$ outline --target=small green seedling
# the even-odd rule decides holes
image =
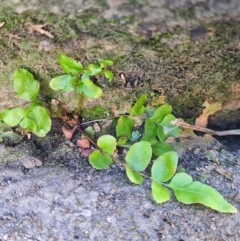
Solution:
[[[4,109],[0,115],[0,118],[3,122],[12,127],[19,125],[22,130],[36,134],[38,136],[43,137],[50,131],[51,125],[51,119],[49,115],[49,111],[44,107],[42,103],[38,98],[39,91],[40,89],[40,85],[38,81],[36,81],[31,73],[24,69],[19,69],[15,71],[13,76],[14,80],[14,89],[19,97],[23,100],[29,102],[29,108],[18,107],[10,109]]]
[[[110,135],[104,135],[99,138],[97,142],[97,148],[89,157],[90,164],[96,169],[105,169],[109,167],[113,161],[114,161],[125,167],[127,176],[132,183],[139,185],[143,183],[144,178],[150,179],[151,183],[152,198],[158,203],[162,203],[170,200],[170,193],[169,189],[172,189],[177,200],[185,204],[194,204],[199,203],[218,211],[228,213],[237,213],[237,209],[225,200],[220,193],[211,187],[197,181],[193,181],[191,176],[183,172],[176,173],[178,164],[178,155],[169,144],[165,142],[167,138],[172,137],[176,138],[180,136],[181,129],[171,124],[175,117],[171,113],[173,108],[169,105],[165,104],[157,108],[151,116],[146,116],[144,104],[148,95],[143,95],[137,101],[135,105],[131,108],[129,116],[121,116],[116,127],[116,138]],[[142,122],[144,122],[144,134],[141,140],[132,144],[131,142],[133,130],[133,126]],[[124,163],[114,157],[114,152],[118,146],[129,148]],[[150,166],[150,174],[145,170]]]
[[[75,91],[81,96],[89,98],[99,98],[103,93],[101,88],[94,84],[91,78],[95,76],[103,75],[111,82],[113,79],[113,73],[106,68],[113,65],[113,61],[108,59],[100,61],[98,65],[94,64],[90,64],[85,68],[82,63],[75,60],[61,53],[58,58],[60,65],[66,74],[58,76],[52,79],[49,84],[53,90],[62,90],[66,92],[70,92]],[[82,100],[80,96],[80,101],[79,105],[78,110],[79,111],[82,104]]]

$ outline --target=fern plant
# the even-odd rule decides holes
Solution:
[[[176,138],[180,136],[181,128],[174,126],[171,122],[176,119],[172,113],[172,106],[165,104],[156,109],[151,116],[146,116],[144,104],[148,95],[144,95],[138,99],[136,103],[131,109],[129,116],[121,116],[116,127],[116,137],[109,135],[103,135],[97,141],[97,149],[89,157],[89,162],[93,168],[101,170],[108,168],[114,161],[126,168],[126,175],[133,184],[141,185],[146,178],[151,181],[151,190],[153,199],[158,203],[162,203],[170,200],[170,190],[172,190],[177,200],[185,204],[192,204],[199,203],[220,212],[232,213],[236,213],[238,210],[225,200],[220,193],[213,188],[207,185],[197,181],[193,181],[191,176],[182,172],[177,172],[178,162],[178,155],[169,144],[165,142],[167,138],[172,137]],[[140,140],[134,143],[130,142],[134,124],[139,123],[139,119],[144,122],[144,135]],[[124,163],[113,156],[118,146],[128,148]],[[145,170],[150,168],[150,173]]]

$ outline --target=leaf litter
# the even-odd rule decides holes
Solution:
[[[31,34],[35,32],[37,32],[46,36],[51,39],[55,38],[54,37],[49,31],[42,29],[49,24],[45,23],[47,24],[36,25],[31,23],[26,23],[25,25],[27,28],[29,32],[29,34]]]
[[[206,127],[208,123],[208,119],[210,115],[212,115],[218,111],[222,109],[222,104],[220,103],[216,103],[208,101],[210,100],[205,100],[205,101],[202,106],[206,107],[203,110],[202,114],[196,119],[195,124],[196,126],[205,127]]]
[[[5,24],[4,20],[3,22],[0,23],[0,28],[2,28]]]

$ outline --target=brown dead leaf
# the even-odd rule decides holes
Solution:
[[[117,148],[114,152],[113,157],[114,158],[118,159],[119,157],[119,152]]]
[[[161,96],[163,95],[159,96],[155,98],[154,97],[151,103],[153,106],[159,106],[165,104],[166,102],[165,103],[166,96]]]
[[[80,139],[78,140],[77,141],[77,145],[82,149],[89,149],[90,148],[90,144],[89,140],[85,139]]]
[[[119,109],[115,106],[116,107],[112,108],[112,112],[113,112],[115,117],[119,117],[121,115],[125,115],[129,113],[131,109],[131,105],[129,103],[127,106],[127,104],[122,108]]]
[[[5,24],[5,22],[1,22],[0,24],[0,28],[2,28]]]
[[[115,107],[117,106],[113,107],[111,111],[112,111],[115,117],[119,117],[119,109],[118,109]]]
[[[25,25],[28,29],[29,33],[32,34],[33,32],[37,32],[41,34],[46,35],[48,38],[53,39],[54,37],[51,33],[46,30],[43,29],[44,27],[48,25],[49,24],[35,25],[31,23],[26,23]]]
[[[77,115],[74,115],[73,118],[66,115],[64,116],[62,116],[61,119],[66,123],[67,123],[68,126],[73,127],[78,126],[79,124],[79,119]]]
[[[77,115],[74,115],[73,118],[72,118],[67,121],[66,121],[69,126],[74,127],[79,125],[79,119]]]
[[[31,169],[35,167],[39,167],[42,166],[42,161],[34,157],[26,157],[23,161],[22,159],[23,166],[28,169]]]
[[[200,116],[196,119],[195,124],[196,126],[205,127],[206,127],[208,123],[208,119],[210,115],[212,115],[216,112],[222,109],[222,104],[220,103],[213,103],[207,100],[206,99],[202,106],[206,107],[205,108]]]
[[[62,130],[67,140],[70,140],[74,134],[78,127],[76,126],[75,126],[71,129],[68,128],[64,126],[63,125]]]
[[[141,116],[135,116],[130,118],[134,120],[134,127],[141,126],[143,124],[144,120]]]
[[[214,170],[221,175],[228,179],[232,181],[233,179],[233,175],[225,170],[222,166],[220,166],[215,163],[210,165],[203,167],[205,168],[199,168],[199,172],[200,171],[205,175],[207,175]]]
[[[81,151],[82,156],[87,158],[87,156],[88,158],[93,151],[95,150],[89,148],[87,149],[83,149],[85,150],[80,149]]]

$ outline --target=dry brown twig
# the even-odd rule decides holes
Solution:
[[[35,25],[31,23],[26,23],[25,25],[28,29],[29,33],[32,34],[33,32],[37,32],[41,34],[46,35],[48,38],[53,39],[54,37],[51,33],[46,30],[43,29],[44,27],[48,25],[49,24]]]
[[[222,136],[231,135],[240,135],[240,129],[232,130],[220,131],[216,131],[206,128],[198,126],[192,125],[189,124],[185,122],[182,119],[178,118],[180,119],[176,119],[171,122],[172,125],[180,127],[187,129],[191,129],[197,131],[206,133],[212,135]]]

